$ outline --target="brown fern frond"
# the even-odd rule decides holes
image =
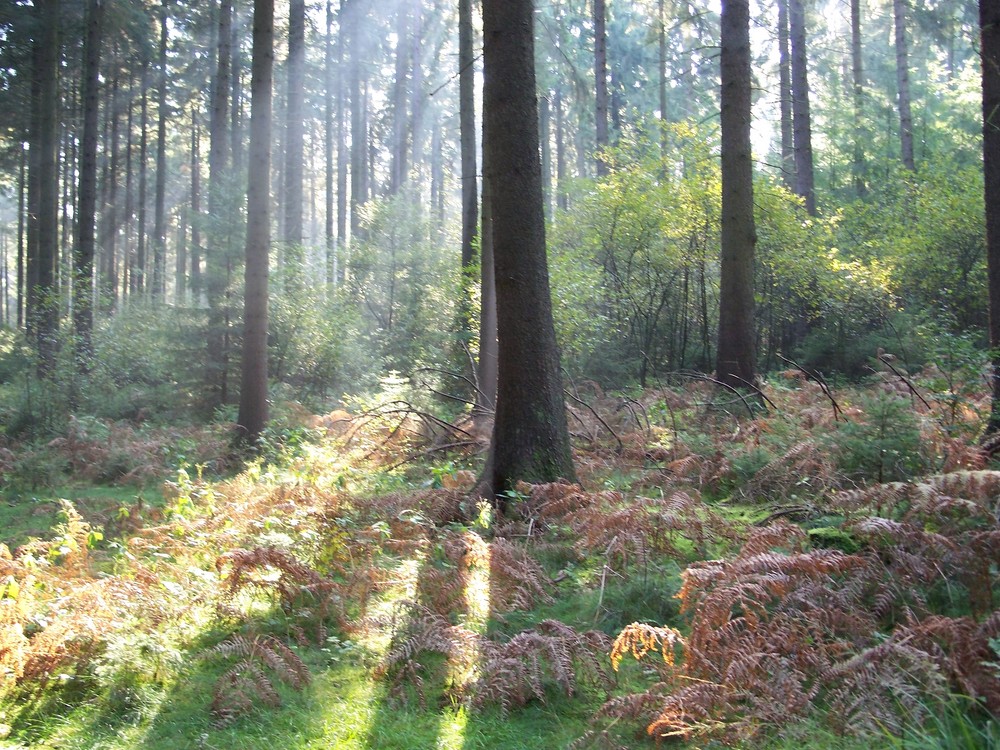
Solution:
[[[223,674],[214,686],[210,710],[218,726],[226,726],[244,715],[251,713],[261,704],[274,708],[281,707],[281,700],[271,681],[255,662],[244,660]]]
[[[547,575],[539,563],[521,546],[502,538],[498,538],[489,545],[490,585],[491,583],[490,602],[491,611],[496,615],[515,610],[527,610],[532,608],[539,602],[552,602],[553,598],[549,591],[551,584]]]
[[[652,626],[644,623],[634,622],[622,630],[614,641],[610,654],[612,668],[617,671],[621,660],[626,654],[630,654],[638,661],[645,657],[650,651],[660,651],[664,665],[673,666],[675,662],[675,650],[678,645],[684,645],[684,640],[680,632],[673,628]]]

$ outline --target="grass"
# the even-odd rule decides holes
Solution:
[[[392,470],[400,455],[382,455],[384,446],[362,460],[382,438],[376,434],[352,453],[323,443],[305,444],[280,465],[255,466],[229,482],[190,481],[166,499],[158,489],[106,487],[77,482],[29,491],[6,490],[0,501],[0,539],[13,548],[32,537],[48,538],[60,520],[59,498],[69,499],[89,523],[106,526],[105,538],[87,560],[89,578],[60,577],[59,556],[48,556],[53,566],[36,570],[34,610],[22,626],[33,638],[59,617],[74,588],[110,579],[111,572],[136,581],[150,572],[155,578],[147,610],[107,620],[99,645],[118,666],[91,655],[75,668],[63,665],[46,687],[30,686],[5,694],[0,672],[0,749],[65,750],[285,750],[330,748],[386,750],[564,749],[595,726],[591,720],[606,698],[602,690],[585,685],[570,697],[550,683],[544,695],[506,713],[494,705],[476,709],[451,697],[444,685],[445,657],[423,672],[422,701],[414,688],[403,702],[372,672],[403,628],[394,612],[418,595],[429,599],[454,576],[466,580],[449,619],[502,643],[545,620],[556,620],[581,631],[593,628],[612,636],[633,621],[684,628],[691,616],[679,614],[682,571],[697,556],[695,542],[680,538],[676,560],[631,555],[624,570],[605,568],[604,548],[583,551],[564,522],[512,529],[510,539],[520,542],[530,535],[527,549],[552,580],[551,601],[488,616],[488,603],[470,604],[473,578],[489,594],[489,564],[467,567],[448,548],[473,530],[489,542],[491,532],[472,518],[433,522],[433,508],[419,506],[422,491],[454,477],[465,459],[452,458],[442,465],[408,465]],[[330,617],[331,637],[325,644],[295,647],[313,678],[301,692],[278,684],[282,705],[275,710],[260,705],[224,727],[215,722],[210,709],[217,680],[234,663],[209,652],[232,632],[269,633],[292,642],[295,625],[313,622],[317,602],[306,596],[291,602],[276,594],[279,570],[250,571],[258,577],[257,599],[239,601],[244,613],[217,617],[215,607],[225,571],[215,569],[220,552],[267,545],[286,550],[342,586],[362,567],[378,572],[343,603],[354,628],[363,612],[377,624],[368,629],[340,630]],[[786,483],[763,485],[761,503],[746,502],[733,489],[760,476],[763,465],[780,466],[786,449],[800,437],[787,419],[774,430],[764,416],[751,425],[766,435],[767,456],[747,426],[698,436],[702,466],[730,466],[681,477],[642,453],[630,461],[593,447],[584,476],[591,491],[613,490],[626,496],[669,498],[677,486],[705,497],[732,497],[706,506],[738,528],[751,529],[783,504],[802,505],[802,497],[776,495]],[[968,703],[957,699],[931,714],[932,721],[896,736],[853,738],[836,735],[823,725],[822,708],[808,721],[763,731],[762,740],[746,747],[786,750],[857,750],[873,748],[970,748],[1000,746],[996,723],[986,723]],[[841,530],[842,516],[815,513],[802,522],[811,529],[811,546],[856,552],[865,541]],[[649,661],[623,667],[616,693],[642,692],[658,678]],[[642,719],[618,719],[611,723],[623,747],[649,746]],[[141,507],[141,520],[126,531],[115,522],[120,507]],[[706,557],[724,557],[735,550],[713,537],[705,546]],[[0,567],[0,637],[4,621],[5,574]],[[691,742],[682,747],[717,747],[709,741]],[[357,591],[366,585],[372,595],[362,603]],[[163,605],[165,620],[157,622],[154,605]],[[397,505],[384,498],[402,495]]]

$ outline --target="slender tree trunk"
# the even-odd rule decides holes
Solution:
[[[244,30],[240,20],[239,11],[237,0],[232,0],[230,39],[231,102],[230,109],[230,125],[231,135],[230,154],[232,166],[232,173],[237,176],[241,175],[244,167],[244,139],[243,76],[244,70],[241,41]]]
[[[608,166],[600,154],[608,148],[609,140],[608,111],[606,14],[605,0],[593,0],[594,43],[595,47],[595,81],[596,103],[595,115],[596,121],[596,146],[598,153],[596,165],[598,178],[608,174]]]
[[[911,171],[915,170],[913,138],[913,128],[908,63],[908,47],[906,31],[906,0],[893,0],[893,8],[896,54],[896,63],[898,98],[900,125],[901,158],[905,167]]]
[[[852,166],[852,174],[855,191],[860,198],[867,194],[863,119],[864,84],[862,59],[861,20],[860,0],[850,0],[851,6],[852,93],[854,142]]]
[[[268,419],[267,387],[268,383],[267,336],[268,324],[268,266],[270,235],[270,160],[274,0],[254,0],[250,138],[249,155],[251,178],[248,186],[243,355],[238,425],[244,437],[252,443],[258,438]]]
[[[58,74],[60,51],[59,42],[60,0],[40,0],[36,6],[41,30],[36,42],[35,60],[38,66],[35,74],[38,82],[37,125],[33,146],[37,148],[37,212],[34,224],[36,233],[33,299],[34,334],[37,343],[39,375],[45,377],[51,374],[55,365],[59,310],[56,296],[55,267],[59,244],[58,229],[59,223],[58,202],[59,190],[58,149],[59,97]]]
[[[783,185],[791,190],[795,190],[795,155],[793,135],[791,68],[791,58],[789,40],[788,0],[777,0],[778,8],[779,72],[779,96],[781,147],[781,168]]]
[[[556,159],[557,201],[557,208],[563,212],[568,211],[568,192],[566,184],[566,129],[563,103],[562,88],[557,86],[555,94]]]
[[[722,191],[719,335],[716,376],[723,384],[744,388],[753,384],[755,377],[753,317],[754,307],[753,270],[756,237],[753,210],[753,174],[751,152],[751,61],[748,0],[723,0],[721,26],[721,93]]]
[[[409,37],[410,8],[408,2],[403,1],[397,9],[397,19],[395,61],[395,72],[392,96],[393,107],[391,141],[391,157],[388,195],[396,195],[402,187],[408,170],[407,157],[407,109],[408,99],[407,92],[409,59],[412,49]]]
[[[474,48],[471,0],[459,0],[459,71],[460,93],[459,97],[462,197],[462,232],[461,261],[462,269],[468,269],[473,263],[475,239],[478,233],[478,200],[474,84]]]
[[[351,186],[350,211],[351,243],[362,240],[361,207],[366,201],[367,143],[365,121],[365,102],[363,91],[361,56],[364,49],[362,8],[358,7],[363,0],[348,0],[344,6],[343,14],[347,25],[347,35],[350,43],[349,78],[351,109]]]
[[[166,179],[166,158],[167,88],[168,84],[167,69],[168,29],[167,19],[170,0],[162,0],[160,12],[160,32],[158,74],[159,78],[158,85],[157,142],[153,247],[152,287],[151,294],[155,301],[163,301],[165,296],[166,279],[165,268],[166,244],[166,206],[165,201]]]
[[[26,178],[27,166],[27,150],[23,142],[20,149],[18,187],[18,233],[16,278],[17,282],[17,298],[16,305],[17,327],[20,330],[24,328],[25,322],[24,310],[25,306],[25,260],[26,208],[27,182]]]
[[[229,403],[229,331],[228,290],[233,260],[232,231],[229,225],[233,215],[229,208],[232,198],[227,180],[232,133],[228,132],[231,77],[231,28],[233,19],[232,0],[220,0],[216,57],[216,68],[211,88],[209,139],[208,211],[205,285],[209,312],[207,343],[209,381],[214,392],[214,400],[219,404]],[[262,176],[253,174],[254,181]]]
[[[811,141],[811,121],[809,99],[808,72],[805,25],[804,0],[789,0],[789,20],[791,51],[791,74],[795,164],[795,192],[804,199],[807,211],[811,215],[816,215],[813,156]]]
[[[668,143],[666,126],[668,121],[667,116],[667,44],[665,0],[658,0],[657,14],[658,28],[658,69],[659,118],[661,130],[660,136],[661,158],[666,158]]]
[[[539,122],[543,199],[543,206],[546,217],[551,219],[552,211],[552,176],[551,171],[552,167],[551,146],[551,114],[549,97],[546,95],[539,98]]]
[[[337,280],[337,259],[335,197],[336,193],[336,177],[334,156],[336,135],[335,84],[334,34],[333,30],[335,17],[333,5],[333,0],[326,0],[326,24],[324,44],[324,139],[325,201],[324,228],[326,257],[325,268],[327,286],[333,286]]]
[[[196,110],[192,110],[192,119],[190,209],[191,207],[191,245],[189,254],[190,264],[190,285],[193,305],[197,308],[202,290],[201,259],[201,231],[203,220],[201,205],[201,131]]]
[[[481,302],[478,357],[477,362],[477,380],[478,386],[473,413],[474,418],[480,426],[485,426],[488,419],[494,412],[496,403],[498,364],[497,316],[493,244],[493,227],[490,188],[490,181],[484,177],[489,173],[489,148],[484,127],[484,154],[482,194],[482,237],[480,245],[481,257],[480,298]]]
[[[119,111],[120,107],[119,80],[117,72],[112,78],[107,97],[104,116],[110,130],[110,147],[105,159],[105,175],[101,239],[99,249],[101,258],[97,289],[98,296],[97,303],[99,309],[109,311],[114,309],[117,302],[117,237],[119,226],[118,207],[119,158],[120,144]]]
[[[303,255],[303,193],[304,131],[303,112],[305,57],[305,0],[290,0],[289,7],[288,55],[287,66],[287,96],[285,114],[284,188],[284,240],[289,288],[296,289],[301,286]]]
[[[336,275],[339,281],[347,277],[348,257],[347,235],[348,217],[348,172],[349,156],[346,143],[345,110],[346,93],[345,89],[344,68],[345,31],[344,0],[341,0],[338,21],[339,30],[337,44],[337,92],[336,96],[337,116],[337,245],[341,257],[340,262],[341,267]]]
[[[992,407],[986,434],[1000,432],[1000,5],[992,0],[979,0],[979,15],[981,42],[984,181],[989,301],[990,342],[993,353],[992,370]]]
[[[137,230],[137,245],[134,271],[131,275],[132,281],[131,293],[138,295],[146,293],[146,273],[147,269],[146,242],[147,187],[148,175],[148,97],[149,65],[144,60],[141,77],[140,128],[139,163],[138,203]]]
[[[539,153],[532,0],[484,0],[484,106],[492,214],[498,333],[498,389],[493,438],[487,462],[485,481],[503,511],[507,492],[514,490],[518,481],[543,482],[564,478],[573,481],[574,475],[552,313],[547,264]]]

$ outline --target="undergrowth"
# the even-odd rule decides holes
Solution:
[[[226,451],[213,432],[183,434],[170,450],[137,427],[79,419],[65,435],[24,453],[8,442],[0,453],[0,479],[11,503],[29,508],[30,461],[52,464],[45,482],[59,488],[64,470],[94,482],[130,482],[147,487],[112,509],[65,501],[47,506],[57,525],[14,548],[0,543],[0,745],[80,747],[630,747],[671,736],[696,747],[711,743],[775,747],[990,746],[1000,711],[1000,504],[1000,477],[973,439],[986,403],[932,397],[937,375],[904,383],[888,372],[867,391],[833,391],[793,371],[766,388],[769,409],[736,417],[704,383],[658,388],[626,399],[596,392],[573,403],[580,484],[519,485],[503,518],[471,493],[481,442],[469,425],[453,425],[400,403],[314,417],[292,407],[266,455],[229,479],[219,479]]]

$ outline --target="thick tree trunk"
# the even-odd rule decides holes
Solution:
[[[804,0],[789,0],[789,20],[791,51],[791,75],[795,165],[795,192],[804,199],[806,208],[810,215],[816,215],[813,156],[811,141],[811,121],[809,99],[808,72],[805,25]]]
[[[608,167],[602,156],[601,152],[607,149],[609,143],[608,108],[606,11],[605,0],[593,0],[594,45],[595,49],[595,96],[596,146],[598,153],[596,165],[598,178],[608,174]]]
[[[544,482],[564,478],[572,481],[574,474],[551,306],[542,201],[534,59],[533,0],[484,0],[484,114],[486,123],[493,230],[494,265],[496,277],[499,370],[495,424],[485,480],[503,511],[506,493],[515,489],[517,481]]]
[[[780,134],[781,138],[781,168],[783,185],[791,190],[795,190],[795,157],[792,116],[791,58],[789,43],[789,35],[788,0],[777,0],[778,8],[779,77]]]
[[[44,377],[50,375],[55,365],[59,311],[55,280],[55,267],[58,254],[58,234],[59,218],[58,207],[59,185],[58,155],[59,89],[58,85],[60,6],[59,0],[40,0],[36,6],[41,32],[35,43],[35,76],[37,80],[36,127],[31,149],[38,151],[33,164],[37,172],[36,192],[37,200],[34,222],[35,236],[33,246],[34,273],[29,275],[34,283],[29,289],[30,311],[33,322],[32,329],[38,350],[38,373]]]
[[[240,400],[238,424],[244,438],[251,442],[256,441],[265,426],[268,416],[267,382],[268,377],[267,341],[268,319],[268,267],[270,236],[270,167],[274,0],[254,0],[249,163],[251,177],[248,188],[243,350]]]
[[[1000,5],[992,0],[980,0],[979,8],[981,43],[984,181],[984,192],[986,211],[987,262],[988,268],[990,341],[993,352],[992,373],[992,409],[986,433],[1000,432]]]
[[[901,156],[904,166],[911,171],[915,170],[911,100],[909,82],[908,57],[908,48],[906,32],[906,5],[905,0],[893,0],[893,8],[896,54],[897,89],[900,124],[900,134]]]
[[[749,31],[749,0],[723,0],[721,27],[721,89],[722,191],[719,336],[716,370],[716,378],[725,385],[744,388],[753,384],[755,377],[753,316],[754,308],[753,269],[756,237],[753,210],[753,174],[751,154],[751,57]]]
[[[867,194],[864,142],[863,117],[864,84],[862,60],[861,19],[860,0],[850,0],[851,6],[852,93],[853,113],[854,146],[852,164],[852,174],[855,191],[860,198]]]

